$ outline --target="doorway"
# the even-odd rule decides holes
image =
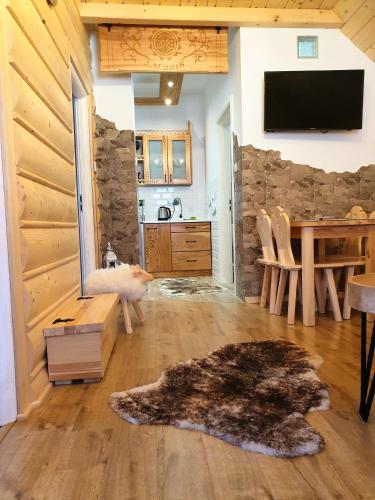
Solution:
[[[1,143],[0,144],[0,247],[0,282],[2,286],[2,290],[0,296],[0,312],[1,324],[0,347],[0,426],[7,424],[16,420],[17,413],[16,390],[14,356],[12,320],[11,302],[10,281],[8,255],[6,218],[5,207],[5,196],[4,192],[2,152]]]
[[[92,184],[91,154],[90,145],[90,133],[88,103],[88,98],[84,88],[74,68],[72,68],[72,95],[75,151],[76,177],[80,250],[81,276],[81,287],[82,289],[88,275],[96,269],[95,248],[95,240],[93,207]]]
[[[219,252],[219,259],[221,267],[221,282],[234,285],[235,277],[234,227],[233,206],[233,164],[232,153],[233,145],[231,121],[231,104],[229,102],[217,121],[219,126],[218,131],[219,135],[218,139],[221,146],[221,160],[219,182],[218,200],[219,220],[219,239],[220,243]]]

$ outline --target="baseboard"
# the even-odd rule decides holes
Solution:
[[[253,304],[257,304],[260,303],[260,298],[262,297],[258,296],[254,296],[256,297],[245,297],[245,303]]]
[[[43,402],[52,387],[52,383],[48,383],[38,399],[30,404],[23,413],[21,413],[17,414],[17,421],[21,421],[27,419],[33,410],[39,407]]]
[[[176,271],[162,272],[158,272],[150,273],[156,278],[160,278],[181,277],[186,277],[207,276],[211,276],[213,271],[209,270],[193,270],[191,271]]]
[[[11,423],[0,426],[0,444],[6,436],[7,434],[10,430],[14,422],[11,422]]]

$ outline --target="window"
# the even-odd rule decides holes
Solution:
[[[297,46],[298,58],[318,58],[318,36],[297,36]]]

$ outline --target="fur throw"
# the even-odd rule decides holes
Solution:
[[[202,431],[247,450],[280,457],[291,457],[316,453],[324,448],[324,439],[303,417],[308,411],[328,409],[329,405],[329,395],[327,386],[319,381],[316,371],[322,360],[317,356],[312,356],[295,344],[281,340],[272,340],[226,345],[202,359],[194,359],[171,366],[163,372],[159,380],[155,383],[123,392],[113,393],[108,401],[118,415],[134,424],[167,424],[182,428]]]
[[[138,266],[132,266],[128,264],[123,264],[118,267],[106,269],[98,269],[91,274],[86,281],[85,286],[85,294],[119,293],[122,298],[129,302],[134,302],[140,300],[143,296],[145,292],[145,282],[153,279],[152,275],[148,274]]]

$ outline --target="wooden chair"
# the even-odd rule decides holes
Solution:
[[[356,269],[365,264],[365,257],[362,252],[362,237],[350,237],[345,239],[343,250],[343,258],[347,261],[344,266],[345,270],[345,287],[344,291],[343,314],[343,319],[350,319],[351,315],[351,308],[348,299],[348,286],[349,280],[355,273]],[[346,215],[345,218],[352,219],[367,219],[368,216],[361,206],[353,206]]]
[[[261,209],[258,214],[257,219],[257,227],[261,241],[263,257],[256,260],[264,266],[264,273],[262,286],[261,299],[260,303],[261,307],[266,307],[268,299],[269,297],[269,307],[270,313],[274,312],[276,300],[277,286],[279,274],[279,269],[274,248],[271,221],[269,216],[264,209]]]
[[[356,257],[362,257],[362,237],[349,237],[345,239],[343,251],[343,255],[347,256]],[[367,219],[368,217],[367,213],[364,211],[362,207],[358,206],[353,206],[346,215],[345,218],[350,219]]]
[[[302,268],[301,263],[296,263],[291,246],[291,238],[290,221],[288,216],[282,207],[276,207],[271,218],[272,229],[276,239],[278,255],[278,265],[280,268],[280,275],[275,307],[275,314],[280,316],[288,276],[289,274],[288,322],[288,324],[294,324],[295,320],[295,312],[299,272]],[[324,281],[327,287],[329,296],[332,306],[334,317],[336,321],[341,321],[342,319],[333,272],[334,268],[344,267],[341,263],[327,262],[318,262],[314,264],[315,271],[322,270],[324,274]],[[319,271],[316,275],[316,292],[319,311],[322,311],[323,307],[322,282]]]

